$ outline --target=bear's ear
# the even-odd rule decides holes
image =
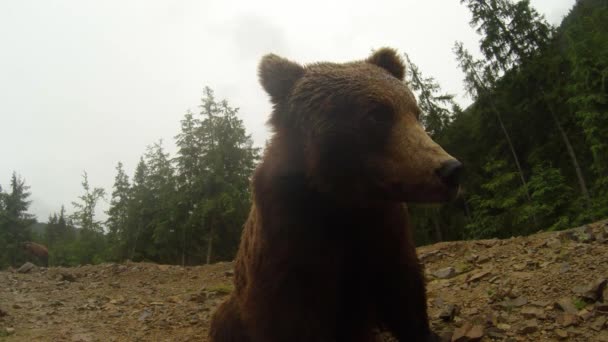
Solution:
[[[373,53],[370,57],[366,59],[366,62],[372,64],[376,65],[386,70],[395,77],[403,81],[405,76],[405,67],[404,63],[402,59],[397,53],[394,49],[388,48],[381,48]]]
[[[258,73],[261,85],[270,96],[274,103],[278,103],[286,98],[289,93],[298,79],[302,77],[305,71],[303,66],[271,53],[263,57],[259,65]]]

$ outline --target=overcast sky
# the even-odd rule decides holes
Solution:
[[[435,77],[446,91],[458,95],[459,103],[466,105],[470,100],[463,96],[462,77],[451,50],[455,40],[463,41],[470,50],[477,51],[478,36],[468,24],[471,17],[459,0],[335,1],[324,0],[288,1],[126,1],[58,1],[2,0],[0,4],[0,183],[6,191],[13,170],[17,171],[31,188],[33,202],[29,210],[43,222],[64,203],[69,213],[73,209],[71,203],[81,192],[81,173],[86,169],[92,186],[104,187],[111,194],[116,163],[122,160],[130,176],[146,146],[162,138],[171,154],[175,151],[173,138],[179,131],[179,122],[185,112],[198,106],[203,87],[207,85],[240,110],[241,116],[256,145],[261,146],[270,134],[264,124],[271,109],[267,97],[257,82],[256,66],[262,55],[273,52],[303,63],[325,60],[338,62],[366,58],[372,49],[388,45],[408,54],[425,75]],[[531,0],[532,4],[553,24],[558,24],[576,0]]]

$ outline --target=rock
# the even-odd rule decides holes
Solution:
[[[511,330],[511,325],[504,323],[498,323],[496,327],[501,330],[503,331],[507,331]]]
[[[595,310],[602,313],[608,313],[608,302],[603,302],[601,303],[596,303],[595,306]]]
[[[466,336],[468,339],[468,341],[479,341],[484,335],[484,330],[483,326],[479,325],[475,325],[467,332]]]
[[[451,304],[445,304],[439,314],[439,318],[445,322],[449,322],[453,320],[457,312],[457,309],[455,305]]]
[[[490,274],[490,272],[488,271],[481,271],[472,274],[468,276],[468,278],[467,282],[473,282],[477,281]]]
[[[546,313],[541,309],[534,307],[527,306],[523,308],[522,307],[521,314],[526,318],[534,318],[545,319],[546,317]]]
[[[608,331],[605,330],[601,332],[596,337],[596,341],[599,342],[608,342]]]
[[[597,331],[601,331],[606,324],[606,316],[599,316],[592,322],[590,326],[593,330]]]
[[[535,332],[539,329],[537,320],[536,319],[532,319],[523,323],[517,331],[521,334],[530,334]]]
[[[560,240],[556,238],[550,238],[545,242],[545,246],[552,249],[557,249],[561,248],[562,244]]]
[[[5,328],[5,330],[7,335],[11,335],[14,334],[15,330],[13,327],[9,327]]]
[[[576,228],[566,231],[564,231],[561,235],[571,240],[583,243],[590,243],[594,241],[593,230],[588,226],[586,225],[581,227]]]
[[[489,262],[491,260],[491,256],[480,256],[477,260],[477,264],[483,264]]]
[[[433,272],[432,275],[440,279],[448,279],[454,277],[456,274],[456,270],[452,267],[449,267]]]
[[[491,337],[492,339],[505,340],[506,336],[504,333],[504,331],[497,327],[488,327],[485,332],[487,336]]]
[[[519,307],[526,305],[528,302],[526,298],[522,296],[521,296],[511,300],[506,300],[497,304],[500,306],[504,308],[508,308]]]
[[[562,263],[560,265],[559,273],[564,274],[562,273],[566,273],[570,271],[570,264],[566,262]]]
[[[142,313],[140,315],[138,319],[140,321],[144,321],[148,319],[152,316],[152,312],[148,309],[144,309]]]
[[[564,339],[568,338],[568,332],[562,329],[556,329],[554,332],[558,339]]]
[[[589,320],[592,316],[592,313],[585,309],[583,309],[579,311],[577,315],[584,321],[585,321]]]
[[[589,301],[594,302],[600,300],[603,295],[604,290],[608,281],[607,279],[599,279],[594,282],[590,284],[579,286],[574,287],[572,291],[580,297]]]
[[[563,313],[559,315],[558,315],[556,319],[557,323],[564,327],[574,326],[578,324],[579,320],[578,316],[568,313]]]
[[[73,274],[65,272],[63,272],[59,274],[57,278],[61,281],[71,282],[75,282],[76,281],[76,277]]]
[[[17,268],[17,273],[28,273],[33,270],[36,266],[33,264],[29,262],[24,263],[18,270]]]
[[[570,298],[564,297],[559,300],[555,303],[555,307],[560,309],[565,312],[573,315],[577,313],[578,311],[577,309]]]
[[[0,317],[8,316],[8,313],[0,308]]]
[[[224,275],[227,277],[232,277],[234,275],[234,271],[233,270],[229,270],[225,272],[224,271]]]
[[[427,253],[421,254],[419,255],[419,259],[421,262],[432,261],[431,259],[435,259],[434,257],[442,255],[440,250],[435,250]]]
[[[455,330],[452,336],[451,341],[452,342],[459,342],[466,341],[465,337],[466,333],[471,327],[470,323],[465,323],[464,325],[456,329]]]

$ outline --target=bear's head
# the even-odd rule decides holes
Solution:
[[[269,122],[276,132],[291,144],[291,151],[301,157],[302,172],[315,189],[345,199],[361,198],[413,202],[434,202],[447,200],[455,196],[458,190],[462,164],[447,153],[431,139],[419,122],[420,110],[412,93],[404,82],[405,68],[403,61],[393,49],[384,48],[377,51],[365,60],[341,64],[333,63],[317,63],[304,66],[272,54],[264,57],[259,66],[260,81],[275,107]]]

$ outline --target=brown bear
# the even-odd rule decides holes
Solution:
[[[235,264],[234,291],[213,315],[210,331],[211,342],[376,341],[376,330],[388,331],[400,341],[430,341],[436,338],[429,328],[424,280],[411,235],[405,202],[433,202],[449,200],[457,193],[461,164],[430,139],[419,122],[420,110],[412,93],[404,82],[405,66],[395,50],[382,48],[365,60],[341,64],[319,63],[303,66],[272,54],[264,57],[259,67],[259,77],[274,106],[270,121],[274,133],[253,178],[253,204],[243,232]]]
[[[46,246],[33,242],[23,242],[23,249],[31,256],[37,259],[41,262],[43,266],[48,267],[48,250]]]

